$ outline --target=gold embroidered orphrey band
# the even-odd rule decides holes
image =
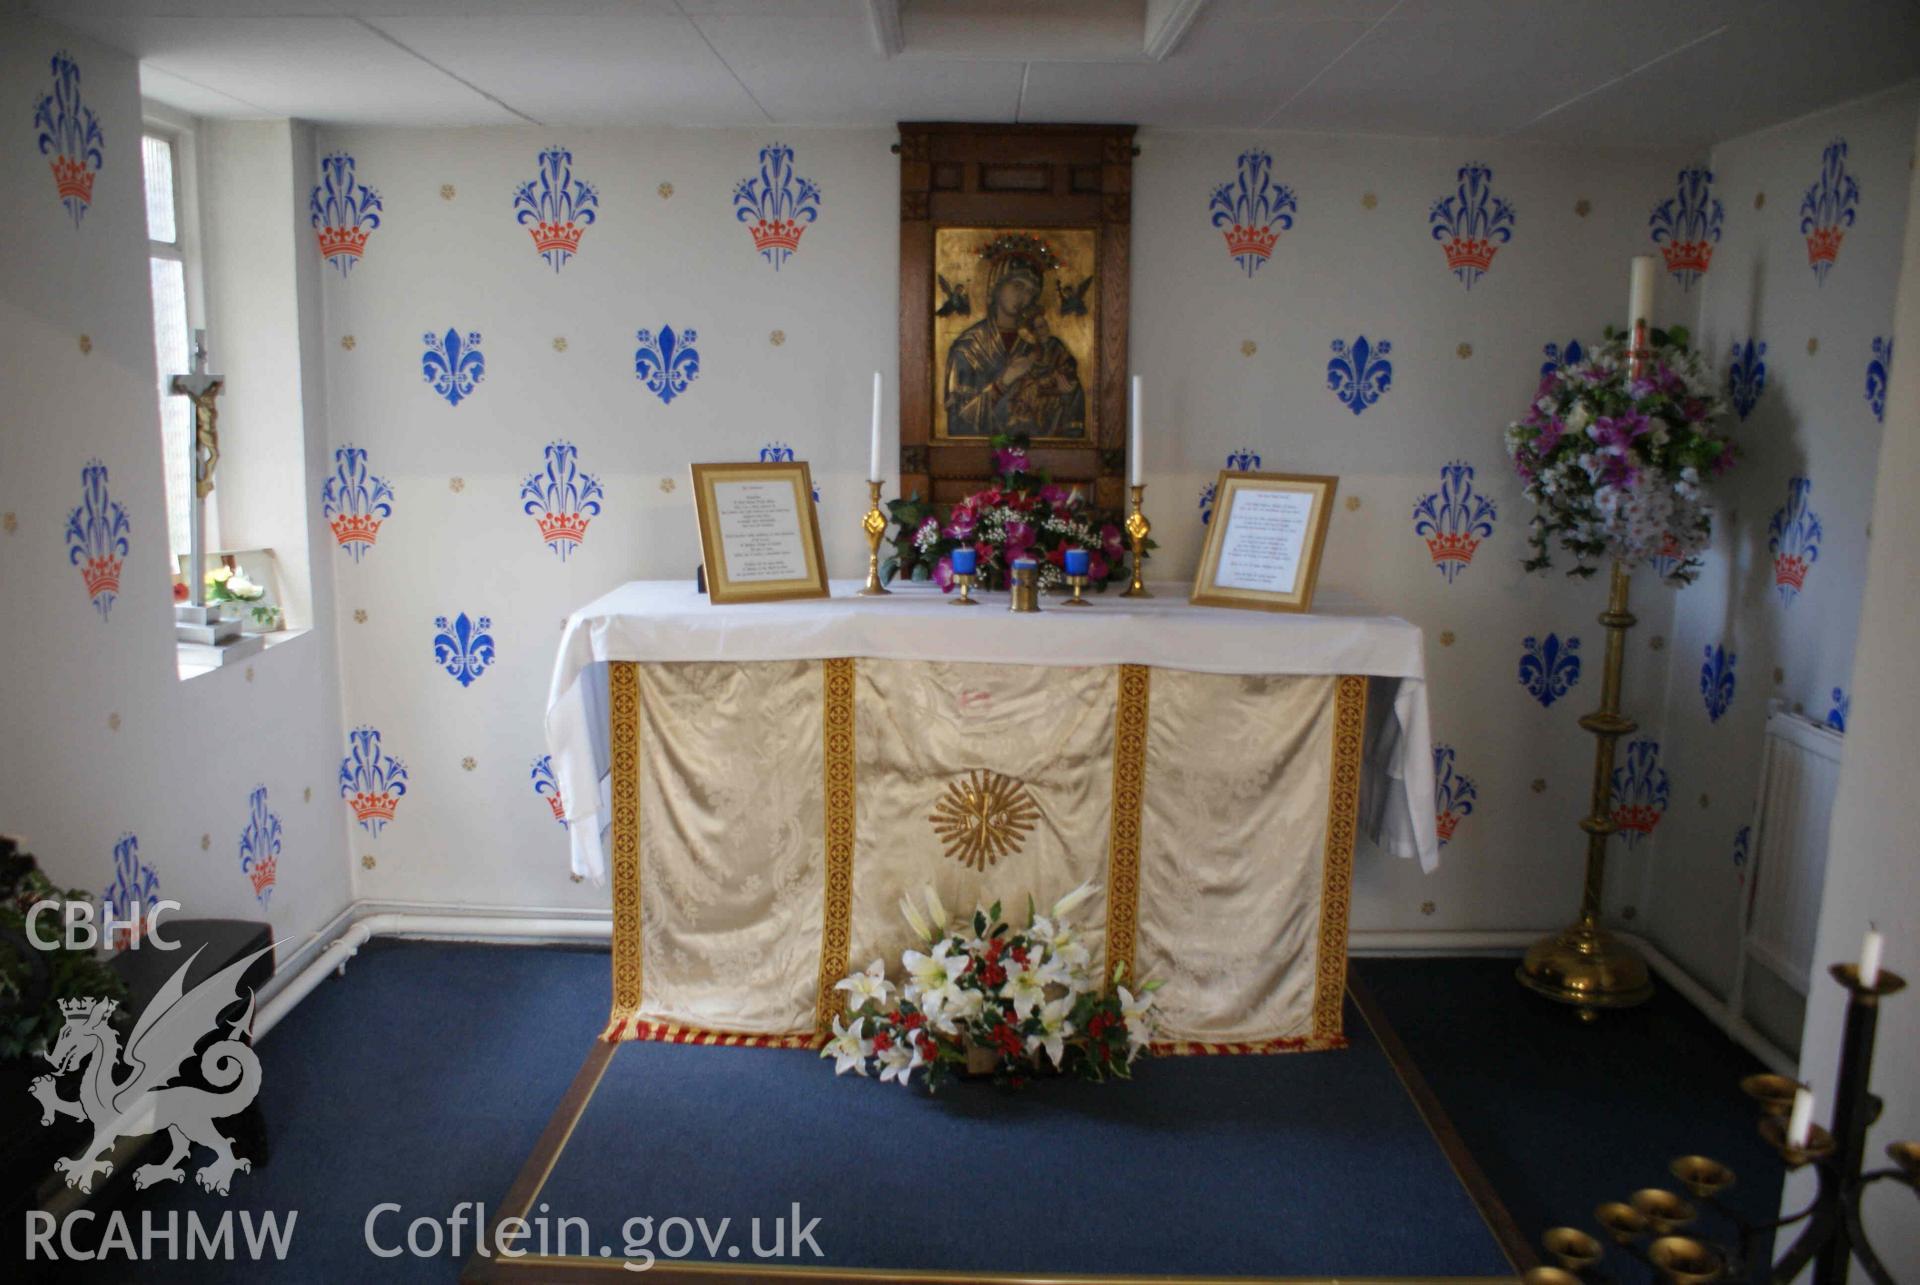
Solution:
[[[755,1035],[640,1021],[642,993],[639,779],[640,709],[637,663],[610,663],[610,719],[613,936],[613,1008],[602,1038],[791,1047],[825,1042],[841,1001],[833,984],[849,972],[855,817],[854,659],[822,660],[825,857],[822,927],[813,1035]],[[1222,1044],[1181,1041],[1154,1044],[1157,1054],[1251,1054],[1343,1048],[1342,1010],[1367,689],[1365,676],[1337,677],[1311,1035],[1245,1043]],[[1125,978],[1133,979],[1137,944],[1141,821],[1151,680],[1146,666],[1122,665],[1117,667],[1106,939],[1108,964],[1125,963]]]
[[[641,879],[639,852],[639,691],[637,662],[612,662],[609,667],[609,718],[611,771],[612,889],[612,1013],[602,1038],[619,1039],[621,1027],[638,1014],[642,994],[642,956],[640,935]]]

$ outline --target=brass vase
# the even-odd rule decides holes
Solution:
[[[1529,949],[1516,975],[1525,986],[1556,1001],[1577,1006],[1582,1021],[1595,1021],[1601,1009],[1630,1007],[1645,1002],[1653,992],[1646,960],[1600,925],[1607,843],[1617,828],[1610,811],[1610,788],[1617,740],[1637,730],[1637,724],[1619,713],[1626,632],[1637,622],[1628,608],[1631,571],[1616,559],[1612,566],[1608,606],[1598,619],[1607,631],[1601,706],[1580,720],[1580,726],[1597,737],[1589,814],[1579,822],[1588,837],[1585,883],[1578,920],[1567,928],[1543,938]]]

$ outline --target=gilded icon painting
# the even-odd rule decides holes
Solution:
[[[933,436],[936,440],[966,440],[1025,434],[1035,441],[1096,441],[1098,292],[1093,286],[1098,232],[1091,228],[1026,229],[943,227],[935,229],[936,306],[934,311]]]

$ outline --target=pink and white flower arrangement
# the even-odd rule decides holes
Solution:
[[[1711,534],[1711,509],[1702,487],[1706,479],[1726,474],[1738,457],[1733,440],[1715,430],[1729,409],[1707,364],[1688,345],[1685,329],[1653,330],[1642,375],[1632,378],[1625,336],[1610,335],[1587,361],[1555,368],[1542,379],[1527,414],[1505,430],[1505,445],[1536,511],[1529,531],[1529,571],[1551,567],[1551,543],[1574,555],[1573,575],[1592,575],[1601,559],[1617,559],[1630,568],[1658,558],[1668,580],[1685,584],[1695,578]]]
[[[820,1056],[834,1058],[836,1075],[851,1071],[864,1076],[877,1066],[880,1079],[907,1085],[918,1070],[932,1092],[958,1071],[968,1071],[1014,1085],[1047,1068],[1089,1079],[1130,1078],[1130,1064],[1151,1043],[1155,1019],[1151,1000],[1158,981],[1130,990],[1121,964],[1107,980],[1093,972],[1091,951],[1071,915],[1095,890],[1083,883],[1039,915],[1030,896],[1027,927],[1016,931],[1002,917],[999,901],[953,922],[931,886],[925,890],[925,909],[908,897],[900,906],[919,943],[901,954],[904,983],[888,981],[881,959],[835,984],[846,1003]]]
[[[1129,579],[1128,542],[1117,523],[1093,511],[1078,488],[1061,487],[1032,465],[1025,436],[992,438],[995,484],[956,502],[944,519],[917,495],[888,504],[896,528],[892,538],[896,551],[881,570],[889,581],[897,574],[913,580],[933,580],[944,592],[953,590],[952,552],[967,547],[976,551],[978,586],[992,591],[1005,588],[1013,561],[1023,557],[1035,560],[1038,583],[1045,588],[1065,585],[1064,553],[1072,547],[1089,551],[1089,583],[1097,589],[1110,581]]]

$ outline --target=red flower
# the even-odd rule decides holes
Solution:
[[[916,1030],[924,1025],[926,1020],[924,1014],[916,1012],[905,1016],[904,1020],[899,1023],[904,1029],[910,1032]]]
[[[1021,1050],[1022,1042],[1018,1030],[1011,1022],[1003,1020],[1000,1024],[993,1028],[992,1037],[995,1046],[1004,1054],[1010,1056],[1017,1056]]]
[[[1099,1040],[1107,1030],[1111,1029],[1116,1024],[1114,1018],[1109,1012],[1101,1011],[1095,1013],[1088,1024],[1088,1036],[1095,1040]]]
[[[1014,947],[1011,952],[1012,957],[1018,962],[1024,965],[1028,962],[1029,957],[1028,952],[1026,947]]]
[[[873,1038],[872,1043],[875,1052],[883,1052],[891,1047],[892,1039],[886,1031],[883,1029],[876,1032]]]
[[[984,958],[986,962],[991,963],[996,962],[1006,947],[1003,938],[996,937],[989,940],[984,950]]]
[[[981,972],[982,979],[989,986],[998,986],[1006,981],[1006,970],[998,964],[990,962],[984,965]]]

